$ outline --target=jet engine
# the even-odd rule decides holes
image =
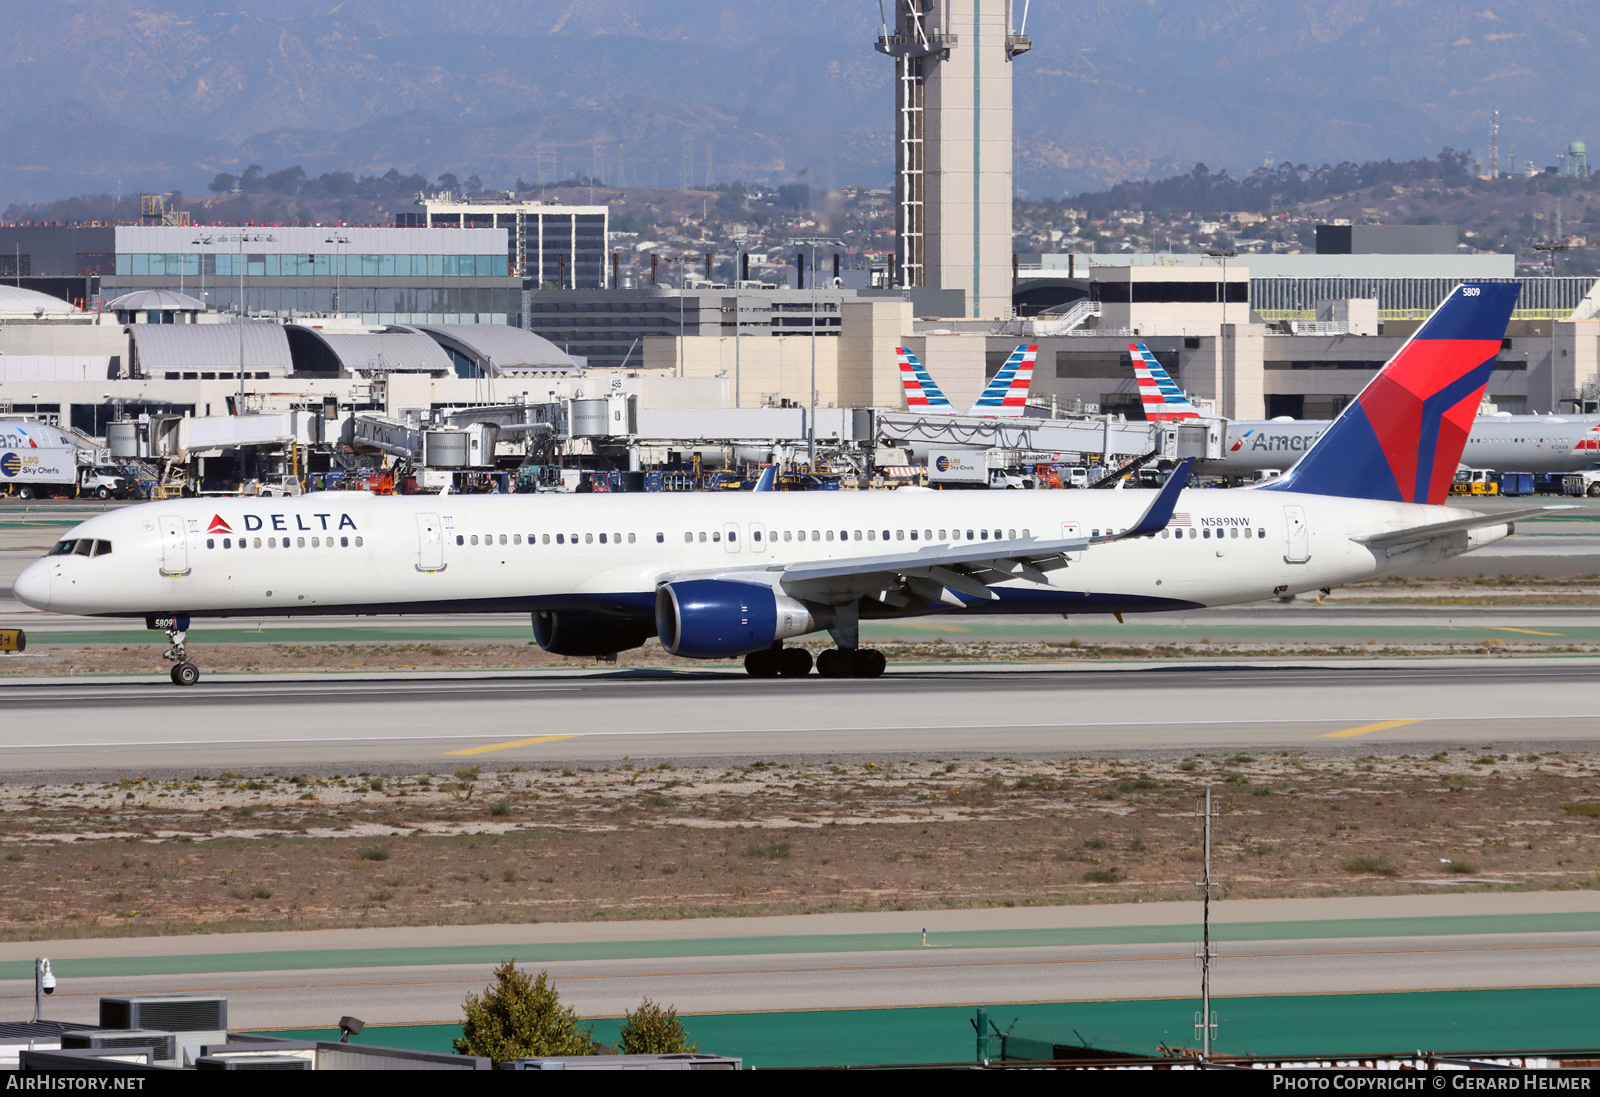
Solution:
[[[639,647],[649,639],[653,631],[647,621],[612,616],[593,612],[558,610],[531,614],[535,640],[542,649],[553,654],[572,656],[603,656]]]
[[[722,658],[738,656],[770,647],[774,642],[800,636],[831,626],[834,614],[825,607],[811,607],[766,585],[709,579],[668,583],[656,589],[656,627],[661,643],[669,653],[690,658]]]

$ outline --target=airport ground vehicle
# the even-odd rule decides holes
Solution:
[[[1585,496],[1593,498],[1600,498],[1600,465],[1576,472],[1567,474],[1562,478],[1562,493],[1571,496]]]
[[[98,466],[79,466],[78,450],[72,446],[34,447],[7,450],[0,454],[0,486],[16,497],[26,499],[86,495],[105,500],[125,497],[130,489],[129,478],[117,470]]]
[[[1456,496],[1480,495],[1491,496],[1500,494],[1497,473],[1491,470],[1462,468],[1457,471],[1450,488],[1450,494]]]

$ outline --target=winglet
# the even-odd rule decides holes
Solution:
[[[776,483],[778,466],[774,463],[764,467],[758,479],[751,490],[755,492],[770,492],[776,490]]]
[[[1170,524],[1179,495],[1186,485],[1196,458],[1184,458],[1174,469],[1166,482],[1138,522],[1127,531],[1098,539],[1102,542],[1140,537],[1152,537]]]

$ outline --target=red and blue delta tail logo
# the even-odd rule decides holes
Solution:
[[[1520,288],[1515,283],[1467,283],[1457,287],[1284,477],[1260,489],[1430,504],[1444,503],[1497,357]]]
[[[953,413],[953,407],[914,353],[907,347],[897,347],[896,352],[907,409],[943,413]]]
[[[215,515],[210,523],[206,532],[213,534],[221,533],[226,534],[231,534],[234,532],[228,522],[219,515]]]

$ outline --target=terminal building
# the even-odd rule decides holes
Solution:
[[[442,194],[433,196],[419,195],[414,206],[395,212],[396,225],[403,227],[448,228],[499,228],[506,231],[508,267],[515,276],[526,279],[532,288],[546,287],[573,290],[597,290],[607,287],[607,252],[609,236],[609,206],[577,206],[518,200],[512,196],[495,199],[464,199]]]

